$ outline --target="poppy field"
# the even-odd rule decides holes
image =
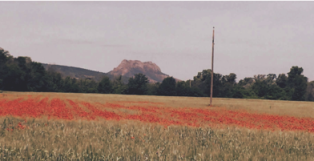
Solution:
[[[137,96],[106,96],[96,95],[80,96],[80,94],[73,95],[29,93],[15,93],[0,96],[0,118],[1,128],[0,157],[12,160],[17,158],[55,160],[55,159],[68,160],[81,158],[83,160],[113,160],[159,160],[257,160],[263,159],[287,160],[298,158],[304,158],[301,160],[312,160],[313,154],[314,118],[307,116],[280,115],[273,112],[255,112],[246,108],[236,108],[217,106],[209,108],[206,104],[202,106],[191,101],[183,103],[190,98],[157,98]],[[42,149],[41,153],[33,150],[34,149]],[[40,140],[36,145],[35,139]]]
[[[28,96],[25,98],[17,98],[12,100],[0,99],[0,116],[10,116],[24,118],[36,118],[47,117],[48,119],[75,120],[100,120],[98,119],[119,121],[122,120],[131,120],[149,123],[156,123],[166,127],[171,125],[197,127],[207,126],[215,128],[233,126],[254,129],[289,131],[302,131],[314,133],[314,118],[301,118],[290,116],[282,116],[267,114],[250,113],[244,110],[228,110],[222,107],[220,107],[213,109],[191,108],[187,107],[177,108],[166,107],[160,102],[145,102],[141,101],[137,102],[125,101],[106,103],[103,104],[98,102],[92,103],[68,99],[61,100],[60,98],[54,98],[50,100],[46,97],[36,97]],[[133,114],[131,114],[123,110],[133,111]],[[129,105],[123,105],[127,103]]]

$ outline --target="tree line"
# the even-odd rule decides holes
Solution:
[[[208,69],[198,73],[192,80],[182,81],[177,81],[172,77],[167,77],[160,83],[149,83],[148,78],[143,74],[139,73],[130,78],[126,84],[124,84],[121,76],[111,80],[105,76],[98,82],[92,79],[80,79],[64,77],[59,73],[52,69],[45,70],[42,64],[33,61],[27,57],[19,57],[15,58],[6,51],[0,48],[0,90],[15,91],[55,92],[88,93],[101,93],[124,94],[147,95],[180,96],[208,97],[210,93],[211,70]],[[245,78],[236,83],[236,74],[232,73],[228,75],[222,75],[218,73],[214,73],[213,92],[213,97],[240,98],[257,98],[264,99],[285,100],[314,101],[314,81],[309,83],[307,77],[304,76],[302,67],[293,66],[287,74],[277,74],[259,75],[249,78]]]

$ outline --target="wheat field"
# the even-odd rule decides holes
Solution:
[[[0,100],[5,100],[2,105],[0,101],[0,160],[122,160],[220,160],[289,160],[314,160],[313,148],[314,134],[306,131],[289,131],[256,129],[234,126],[224,125],[219,128],[205,125],[195,127],[178,125],[173,124],[168,126],[155,123],[124,119],[118,120],[109,120],[102,118],[91,120],[77,119],[67,120],[45,117],[20,117],[9,115],[2,115],[5,111],[5,103],[21,98],[20,102],[29,98],[47,98],[52,101],[55,97],[66,102],[66,106],[71,106],[66,100],[73,100],[73,102],[106,103],[118,103],[124,107],[155,107],[176,109],[180,111],[187,107],[193,109],[224,109],[236,111],[246,110],[250,113],[256,113],[283,116],[292,116],[298,118],[313,118],[314,103],[305,102],[260,100],[213,98],[214,107],[209,107],[209,98],[181,97],[146,96],[121,95],[54,93],[14,92],[0,93]],[[126,109],[111,109],[110,111],[116,113],[123,111],[124,113],[142,115],[141,111],[137,111]]]

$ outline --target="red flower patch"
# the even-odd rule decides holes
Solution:
[[[146,102],[130,102],[142,104],[144,106],[136,105],[127,106],[117,103],[109,103],[103,104],[97,103],[93,104],[86,102],[75,102],[69,99],[66,100],[71,106],[67,106],[65,102],[57,98],[53,99],[49,102],[47,98],[38,97],[26,97],[26,99],[20,98],[9,101],[5,99],[0,99],[0,116],[12,116],[26,118],[26,117],[39,118],[45,116],[49,118],[68,120],[76,120],[81,119],[92,120],[96,120],[96,118],[102,118],[108,120],[136,120],[148,123],[156,123],[166,127],[172,125],[178,125],[198,127],[206,125],[216,127],[234,126],[253,129],[277,130],[276,129],[286,131],[306,131],[314,133],[314,118],[299,118],[291,116],[282,116],[266,114],[249,113],[245,111],[235,111],[223,109],[218,109],[214,110],[193,108],[181,108],[161,107],[153,106],[154,103]],[[23,129],[26,127],[20,123],[15,127],[18,129]],[[127,111],[129,110],[133,111],[138,114],[131,114],[123,111]],[[114,110],[119,112],[110,112],[110,110]],[[7,131],[12,131],[13,129],[8,128]],[[120,102],[123,103],[131,103],[129,102]]]

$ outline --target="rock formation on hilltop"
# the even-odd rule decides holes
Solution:
[[[124,83],[128,83],[128,79],[136,74],[140,73],[145,74],[148,79],[151,83],[162,82],[164,78],[168,77],[168,75],[161,72],[160,68],[154,63],[152,62],[143,62],[136,60],[123,60],[118,67],[115,68],[111,71],[107,73],[104,73],[96,71],[80,68],[61,65],[57,65],[47,64],[42,63],[46,70],[50,69],[60,73],[65,77],[68,76],[72,78],[81,79],[92,79],[96,81],[100,81],[104,76],[108,76],[111,80],[115,79],[118,76],[122,75],[122,80]],[[179,80],[175,78],[178,82]]]
[[[151,83],[162,82],[163,79],[169,76],[161,72],[160,68],[154,63],[149,61],[147,62],[142,62],[138,60],[123,60],[118,67],[115,68],[111,71],[108,73],[118,77],[120,75],[127,77],[132,77],[136,74],[141,73],[145,75]]]

